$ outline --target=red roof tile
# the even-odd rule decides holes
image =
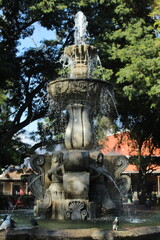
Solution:
[[[115,135],[108,136],[103,140],[101,142],[103,146],[102,148],[102,152],[105,154],[109,153],[110,152],[114,152],[127,156],[137,156],[138,154],[138,144],[136,140],[132,140],[130,137],[130,133],[128,132],[122,132],[124,133],[119,133]],[[142,149],[142,155],[144,156],[148,156],[150,155],[149,148],[149,141],[145,141],[143,144]],[[154,148],[152,155],[155,156],[160,156],[160,148]]]
[[[139,171],[139,170],[138,166],[137,166],[133,164],[129,164],[123,173],[138,173]],[[160,166],[152,165],[149,167],[147,168],[150,169],[148,168],[153,169],[153,173],[160,173]]]

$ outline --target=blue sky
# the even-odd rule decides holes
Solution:
[[[56,36],[55,31],[48,30],[45,28],[41,27],[39,23],[38,22],[34,24],[33,25],[35,29],[33,35],[29,37],[25,37],[27,38],[21,40],[19,47],[18,45],[18,49],[21,53],[26,48],[34,47],[38,47],[42,44],[40,42],[46,39],[47,40],[52,40],[56,38]]]
[[[41,45],[41,41],[46,40],[52,40],[56,38],[56,36],[55,31],[48,30],[45,28],[41,27],[39,23],[35,23],[34,25],[35,29],[33,35],[24,39],[23,38],[20,42],[20,45],[18,46],[19,54],[20,56],[25,49],[33,47],[39,47]],[[24,128],[27,132],[36,131],[37,127],[37,121],[35,121],[33,122]],[[20,136],[23,142],[26,142],[30,144],[31,144],[35,143],[26,136],[28,135],[22,135]]]

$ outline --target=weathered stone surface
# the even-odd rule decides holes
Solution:
[[[73,150],[69,150],[71,151],[66,151],[64,154],[64,167],[65,171],[70,171],[74,172],[87,171],[89,170],[89,160],[90,160],[89,156],[89,152],[88,151],[76,150],[77,151]]]
[[[36,201],[35,212],[36,216],[43,214],[48,218],[49,217],[53,219],[65,219],[64,202],[68,199],[69,201],[73,199],[77,202],[79,199],[83,200],[87,199],[92,206],[89,215],[92,219],[100,218],[105,216],[107,219],[111,216],[113,212],[117,214],[121,214],[122,207],[121,198],[128,191],[130,180],[121,174],[123,170],[128,164],[128,160],[125,156],[115,155],[106,156],[98,151],[80,150],[72,150],[68,151],[66,150],[62,152],[56,152],[52,154],[43,156],[44,161],[42,165],[38,165],[37,169],[38,173],[41,172],[44,174],[42,185],[45,189],[45,193],[43,199]],[[34,174],[35,179],[39,178],[38,174]],[[34,158],[37,162],[38,157]],[[36,185],[35,190],[37,191]]]
[[[89,173],[85,172],[68,172],[63,175],[63,183],[65,194],[65,198],[68,199],[88,199],[89,183]]]
[[[65,48],[64,53],[65,56],[69,58],[68,59],[74,63],[73,67],[70,69],[71,71],[70,75],[72,79],[73,78],[87,78],[89,77],[91,72],[90,62],[96,55],[97,57],[97,49],[93,46],[92,46],[85,44],[81,44],[77,45],[72,45]]]
[[[44,195],[44,167],[45,157],[42,155],[33,155],[30,162],[33,170],[38,173],[38,177],[37,178],[37,174],[33,174],[29,176],[28,183],[29,181],[29,187],[32,192],[37,198],[38,199],[43,199]]]
[[[73,149],[86,149],[90,148],[93,142],[93,137],[91,125],[89,120],[90,112],[90,106],[86,104],[82,105],[82,104],[72,104],[68,105],[67,109],[69,113],[69,121],[68,125],[66,129],[65,136],[65,143],[66,149],[70,150]]]
[[[95,79],[76,79],[72,78],[74,79],[58,79],[50,82],[48,86],[48,92],[55,102],[60,102],[63,108],[64,108],[71,103],[72,104],[76,103],[78,104],[82,104],[85,102],[95,107],[100,105],[101,103],[100,99],[100,95],[102,90],[107,89],[111,90],[111,85],[109,82]],[[110,99],[111,101],[111,97],[109,93],[108,92],[108,100]]]
[[[90,219],[90,216],[91,208],[90,204],[88,200],[76,199],[70,199],[65,200],[65,211],[66,219],[76,221],[74,220],[78,221],[81,220]]]

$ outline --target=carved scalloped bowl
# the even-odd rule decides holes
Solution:
[[[80,103],[88,102],[89,103],[94,106],[98,104],[99,106],[102,91],[106,90],[110,91],[112,89],[110,83],[106,81],[103,81],[95,79],[60,79],[53,81],[51,81],[48,85],[48,92],[50,96],[55,102],[59,102],[65,106],[69,104]],[[108,97],[110,97],[109,95],[108,93]]]

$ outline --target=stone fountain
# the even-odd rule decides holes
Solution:
[[[53,219],[80,220],[90,220],[105,217],[107,218],[112,215],[121,213],[122,209],[122,196],[127,193],[130,186],[130,177],[121,174],[128,164],[128,160],[125,156],[113,154],[111,155],[103,155],[100,151],[94,150],[94,136],[92,123],[94,115],[100,112],[106,115],[113,101],[113,92],[111,84],[108,82],[92,78],[92,73],[96,66],[98,61],[97,48],[86,43],[87,31],[87,23],[86,18],[82,12],[77,12],[75,19],[75,41],[74,45],[69,46],[64,49],[64,53],[61,59],[69,69],[69,76],[66,78],[58,79],[50,82],[48,86],[48,92],[52,101],[53,108],[59,104],[61,111],[66,110],[69,114],[69,120],[68,125],[65,131],[65,149],[61,151],[43,155],[36,155],[31,158],[31,166],[35,173],[31,175],[29,182],[31,190],[36,198],[35,215],[39,215],[43,213],[46,217]]]
[[[34,172],[30,177],[29,182],[29,186],[36,198],[36,202],[34,210],[34,214],[38,216],[42,215],[49,219],[48,221],[53,227],[55,222],[60,222],[60,227],[57,229],[35,228],[18,228],[0,232],[0,239],[17,240],[17,239],[44,240],[48,239],[53,240],[61,239],[76,240],[84,239],[86,240],[115,239],[135,239],[148,240],[152,238],[159,239],[160,230],[160,226],[150,226],[134,228],[116,231],[106,230],[106,225],[102,228],[95,225],[99,220],[113,220],[115,213],[116,216],[122,212],[122,198],[127,192],[130,187],[130,178],[122,173],[129,163],[125,156],[113,154],[103,155],[100,151],[94,150],[94,136],[92,124],[94,115],[101,113],[103,115],[109,114],[110,107],[113,102],[113,92],[111,84],[105,81],[92,78],[92,73],[98,61],[98,57],[96,48],[85,43],[87,34],[86,28],[88,24],[85,17],[82,12],[78,12],[75,19],[75,44],[64,49],[64,53],[61,59],[69,69],[69,77],[62,79],[58,79],[49,83],[48,88],[52,104],[53,110],[68,111],[69,115],[69,121],[65,133],[65,149],[61,151],[50,154],[36,155],[31,158],[31,165]],[[62,222],[69,223],[76,223],[76,228],[61,229]],[[92,223],[91,228],[79,228],[79,220],[94,220],[86,222],[81,221],[81,224]],[[75,221],[58,221],[58,219],[73,220]]]

